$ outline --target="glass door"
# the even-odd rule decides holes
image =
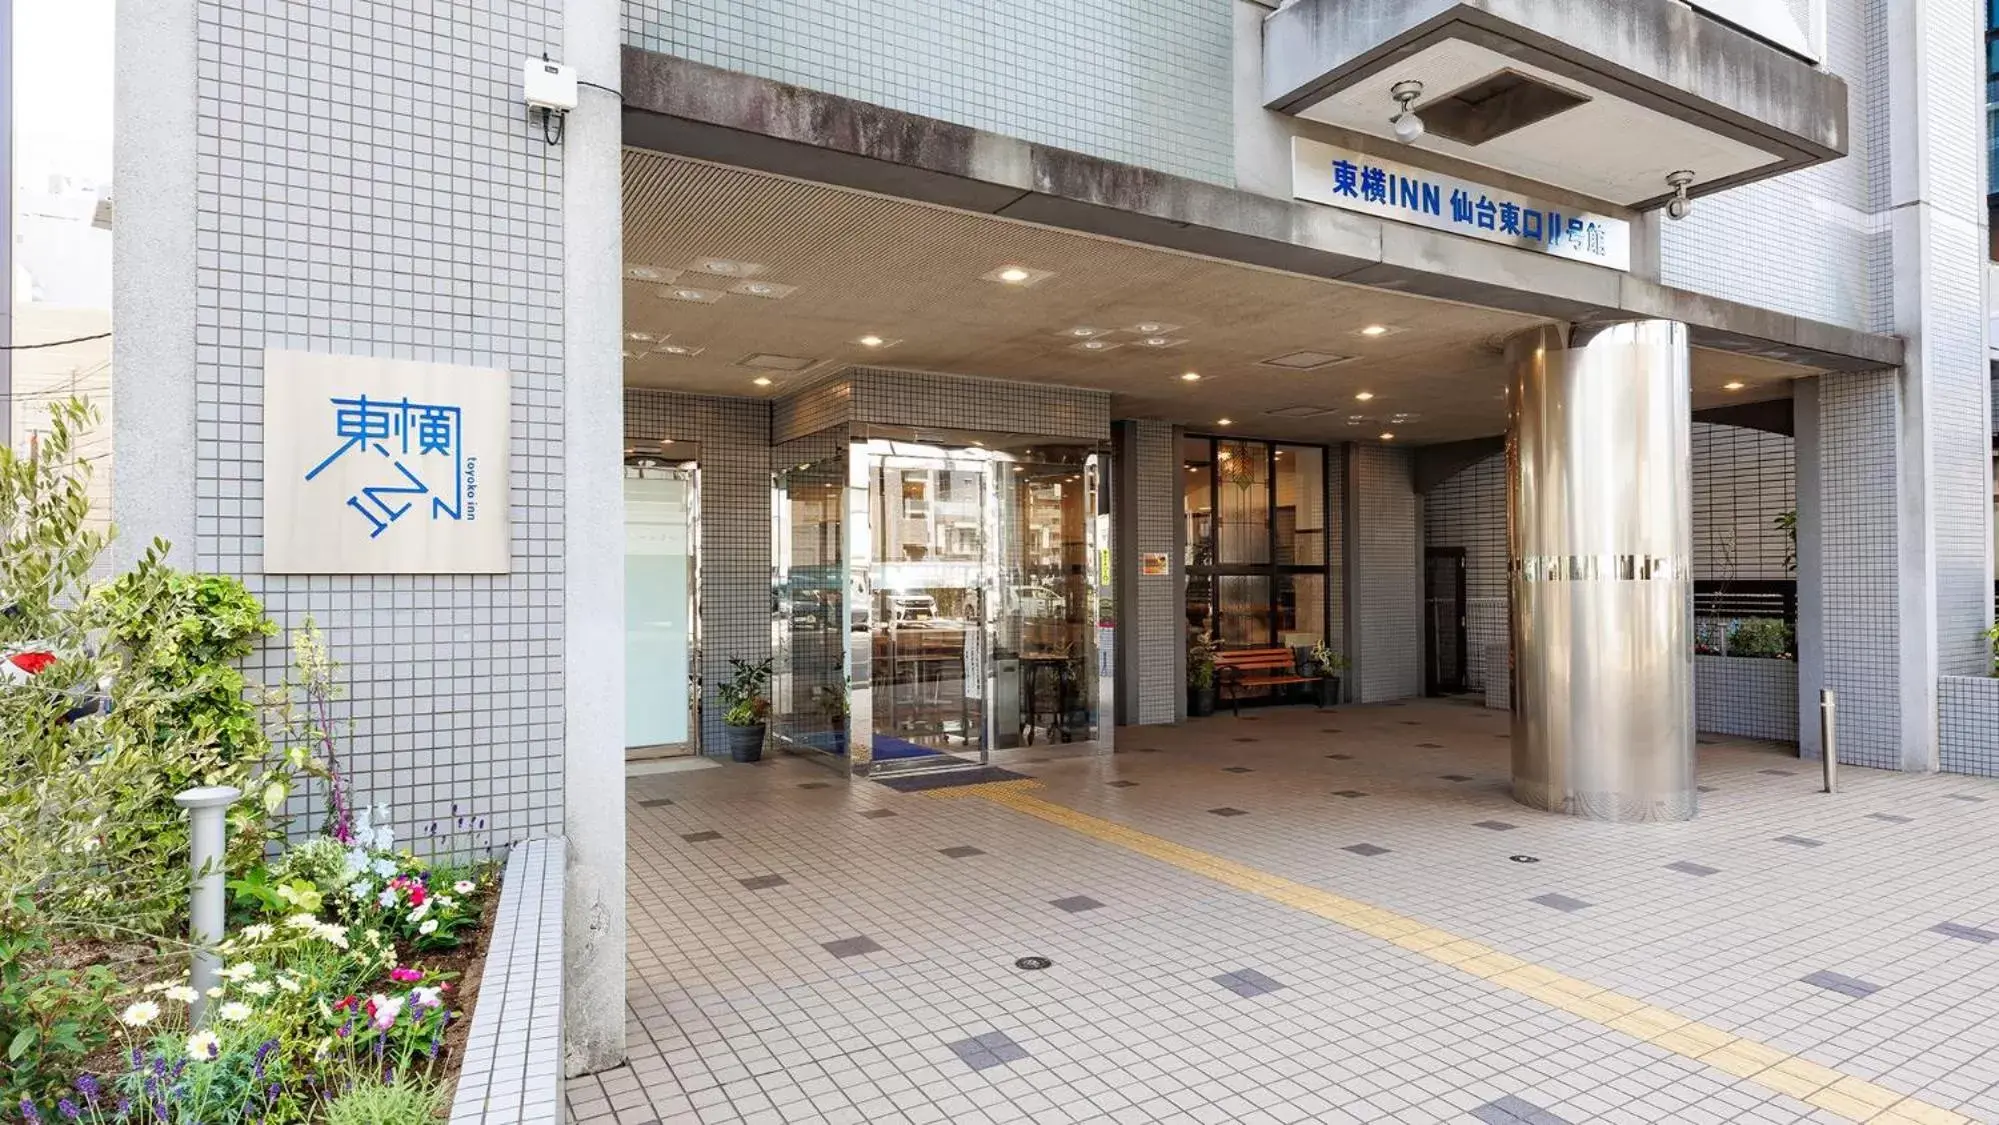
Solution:
[[[995,736],[999,747],[1094,741],[1097,736],[1098,700],[1097,634],[1100,617],[1097,575],[1100,568],[1095,542],[1095,463],[1032,459],[1013,464],[1001,475],[1002,584],[996,656],[998,701],[1005,718],[996,723]]]
[[[988,660],[992,643],[995,493],[993,464],[984,457],[937,452],[876,454],[870,462],[873,539],[869,583],[872,592],[873,762],[896,765],[944,764],[946,758],[985,763],[988,749]]]
[[[624,487],[626,599],[626,744],[628,756],[661,756],[691,752],[689,671],[692,630],[692,474],[688,469],[645,458],[626,464]]]

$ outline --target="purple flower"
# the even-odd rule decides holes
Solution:
[[[131,1051],[131,1057],[132,1067],[135,1072],[143,1066],[143,1056],[140,1048],[134,1047]]]
[[[273,1082],[266,1087],[265,1094],[267,1105],[273,1104],[279,1096],[281,1092],[281,1084]]]
[[[131,1110],[131,1101],[129,1097],[121,1096],[116,1105],[116,1116],[118,1120],[124,1120],[129,1114]]]
[[[263,1078],[266,1061],[271,1053],[276,1050],[279,1044],[277,1039],[273,1038],[265,1041],[257,1050],[253,1064],[253,1075],[258,1079]]]
[[[93,1075],[86,1073],[79,1076],[74,1084],[76,1089],[84,1095],[87,1104],[94,1108],[96,1100],[100,1093],[100,1085]]]
[[[57,1106],[58,1113],[66,1119],[74,1121],[79,1119],[80,1113],[76,1105],[68,1098],[59,1099]]]
[[[24,1096],[20,1103],[21,1112],[25,1122],[29,1125],[38,1125],[41,1119],[33,1102],[28,1098]]]

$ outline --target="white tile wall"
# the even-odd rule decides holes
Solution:
[[[564,927],[563,923],[564,841],[555,837],[516,844],[508,857],[488,948],[449,1118],[451,1125],[521,1125],[562,1121]]]
[[[1088,5],[1049,0],[991,0],[981,3],[936,3],[925,0],[813,0],[809,3],[770,3],[765,0],[622,0],[626,44],[1039,143],[1218,183],[1232,182],[1232,5],[1226,0],[1102,0]]]
[[[1422,637],[1420,539],[1417,495],[1414,491],[1411,454],[1407,450],[1366,444],[1352,446],[1352,535],[1354,616],[1359,637],[1358,690],[1361,703],[1420,696],[1422,689]]]
[[[562,706],[561,154],[525,123],[515,96],[520,58],[561,49],[562,5],[551,0],[300,3],[277,0],[204,0],[198,6],[198,60],[197,305],[197,542],[177,545],[178,564],[242,576],[285,628],[314,616],[325,629],[347,691],[335,717],[349,726],[342,757],[360,798],[393,803],[401,836],[423,840],[428,824],[455,825],[453,806],[486,824],[478,839],[448,835],[452,848],[561,831]],[[261,535],[266,513],[261,494],[263,349],[437,360],[512,372],[511,573],[503,576],[285,577],[261,575]],[[289,656],[281,637],[251,661],[250,674],[270,684],[283,680]],[[317,807],[294,804],[302,830],[317,828]]]
[[[1183,686],[1177,673],[1177,657],[1185,641],[1184,588],[1170,576],[1136,577],[1137,587],[1126,603],[1133,608],[1118,625],[1134,632],[1128,652],[1138,662],[1139,682],[1138,698],[1129,718],[1133,724],[1173,723]],[[1135,549],[1141,553],[1156,552],[1174,556],[1182,473],[1172,425],[1162,421],[1134,422],[1138,488],[1132,506],[1136,513]]]
[[[1898,372],[1821,376],[1821,532],[1825,681],[1838,696],[1840,761],[1897,770],[1902,766],[1899,508]]]

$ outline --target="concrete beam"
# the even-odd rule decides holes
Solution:
[[[1774,358],[1830,371],[1874,371],[1900,364],[1903,342],[1660,285],[1642,278],[1312,204],[1251,193],[1062,150],[627,46],[623,49],[624,139],[627,145],[1222,260],[1576,323],[1666,318],[1689,324],[1693,345]]]

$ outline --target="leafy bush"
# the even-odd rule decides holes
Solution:
[[[1207,633],[1190,631],[1188,637],[1187,664],[1187,677],[1189,686],[1196,690],[1205,690],[1214,686],[1216,671],[1215,654],[1218,646]]]
[[[435,1087],[403,1081],[388,1083],[369,1080],[357,1083],[327,1105],[327,1125],[432,1125],[442,1110],[441,1091]]]
[[[1791,658],[1795,650],[1795,636],[1793,628],[1780,619],[1768,618],[1746,619],[1736,624],[1729,635],[1728,654],[1736,656],[1770,658]]]
[[[773,662],[769,659],[753,664],[738,658],[731,658],[732,675],[718,690],[725,707],[723,719],[725,724],[733,726],[754,726],[765,721],[769,706],[766,692],[772,673]]]
[[[0,931],[0,1060],[0,1105],[17,1106],[24,1100],[52,1100],[63,1095],[67,1075],[73,1073],[79,1062],[111,1041],[110,1005],[104,997],[117,986],[116,978],[103,965],[74,969],[58,965],[46,934]]]

